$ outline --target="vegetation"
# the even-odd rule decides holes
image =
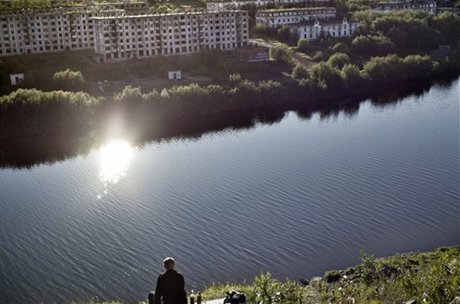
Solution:
[[[61,89],[71,91],[78,91],[83,89],[85,82],[83,75],[80,71],[73,71],[69,69],[65,69],[67,70],[55,72],[52,79],[54,85],[57,89]]]
[[[361,252],[362,264],[343,270],[326,272],[322,278],[314,278],[305,286],[293,281],[281,282],[275,279],[268,273],[264,273],[256,277],[250,284],[236,285],[212,285],[205,289],[204,294],[207,299],[224,297],[225,291],[233,289],[240,290],[246,294],[250,304],[255,302],[288,304],[293,303],[352,303],[403,303],[410,300],[414,300],[418,303],[451,303],[456,297],[460,299],[460,247],[453,247],[449,248],[442,248],[432,252],[397,255],[385,258],[376,258]]]
[[[0,97],[0,136],[8,136],[12,137],[19,135],[24,137],[57,134],[74,134],[75,132],[88,131],[92,123],[92,119],[95,107],[98,103],[98,100],[86,93],[80,92],[71,92],[57,91],[45,92],[34,89],[20,89],[8,95]]]

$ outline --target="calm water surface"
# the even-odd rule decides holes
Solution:
[[[179,139],[146,144],[142,147],[133,146],[127,138],[114,139],[94,149],[87,155],[56,163],[37,165],[30,169],[0,169],[0,303],[63,303],[97,296],[103,299],[118,299],[129,303],[143,300],[153,287],[163,258],[170,255],[176,258],[179,270],[185,275],[188,289],[197,289],[214,281],[238,281],[249,279],[263,271],[270,271],[278,279],[310,277],[334,268],[339,269],[358,263],[360,250],[379,256],[415,250],[430,250],[439,246],[460,244],[459,164],[459,79],[447,87],[434,87],[420,96],[411,96],[391,105],[375,106],[369,101],[362,103],[358,112],[352,115],[342,114],[322,118],[317,114],[307,120],[291,112],[276,124],[257,124],[253,129],[229,130],[205,135],[198,139]]]

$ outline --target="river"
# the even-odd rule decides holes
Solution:
[[[398,252],[422,251],[460,243],[459,168],[459,114],[460,78],[447,85],[435,85],[425,91],[387,103],[365,100],[355,110],[305,115],[292,111],[269,123],[258,121],[248,127],[209,132],[194,137],[180,136],[134,144],[129,138],[110,138],[88,150],[57,161],[38,162],[31,166],[3,166],[0,171],[0,303],[64,303],[87,300],[93,297],[134,303],[146,299],[147,293],[153,288],[164,257],[173,256],[186,279],[187,289],[199,289],[212,282],[249,280],[263,271],[269,271],[278,279],[290,278],[294,280],[320,275],[326,270],[341,269],[359,263],[360,250],[376,256],[392,255]]]

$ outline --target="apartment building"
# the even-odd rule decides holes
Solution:
[[[248,15],[246,11],[203,12],[177,13],[131,16],[99,17],[94,18],[95,38],[95,53],[100,62],[106,62],[124,60],[134,58],[142,58],[160,55],[171,55],[196,53],[203,49],[212,49],[229,50],[248,45],[249,36]]]
[[[436,8],[437,6],[436,1],[420,1],[422,2],[416,1],[394,1],[390,2],[384,2],[373,5],[370,8],[371,11],[376,12],[383,12],[395,10],[421,10],[427,12],[431,14],[436,14]]]
[[[93,17],[102,16],[110,16],[123,14],[125,10],[105,7],[103,8],[93,7],[67,7],[63,8],[29,9],[10,11],[7,10],[0,12],[0,56],[4,56],[41,53],[65,51],[90,49],[94,49],[94,30]]]
[[[310,41],[318,39],[322,36],[341,37],[347,37],[352,35],[356,31],[359,26],[359,22],[348,22],[346,18],[341,21],[337,20],[317,21],[300,23],[300,24],[289,25],[290,30],[292,34],[296,35],[300,39],[305,39]]]
[[[333,7],[314,7],[310,8],[299,8],[281,9],[259,10],[255,15],[257,23],[261,23],[268,27],[275,28],[285,25],[294,24],[308,21],[317,20],[326,20],[331,19],[336,17],[336,9]]]
[[[207,10],[214,11],[220,10],[237,9],[245,8],[244,7],[249,5],[253,5],[259,8],[263,8],[271,5],[286,6],[294,5],[300,7],[306,7],[322,5],[328,4],[329,0],[225,0],[223,1],[207,1],[206,6]]]

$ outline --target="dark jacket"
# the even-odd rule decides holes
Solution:
[[[164,273],[159,275],[157,282],[155,293],[155,304],[186,304],[187,300],[185,291],[184,286],[184,279],[183,275],[177,272],[173,269],[169,269]]]

